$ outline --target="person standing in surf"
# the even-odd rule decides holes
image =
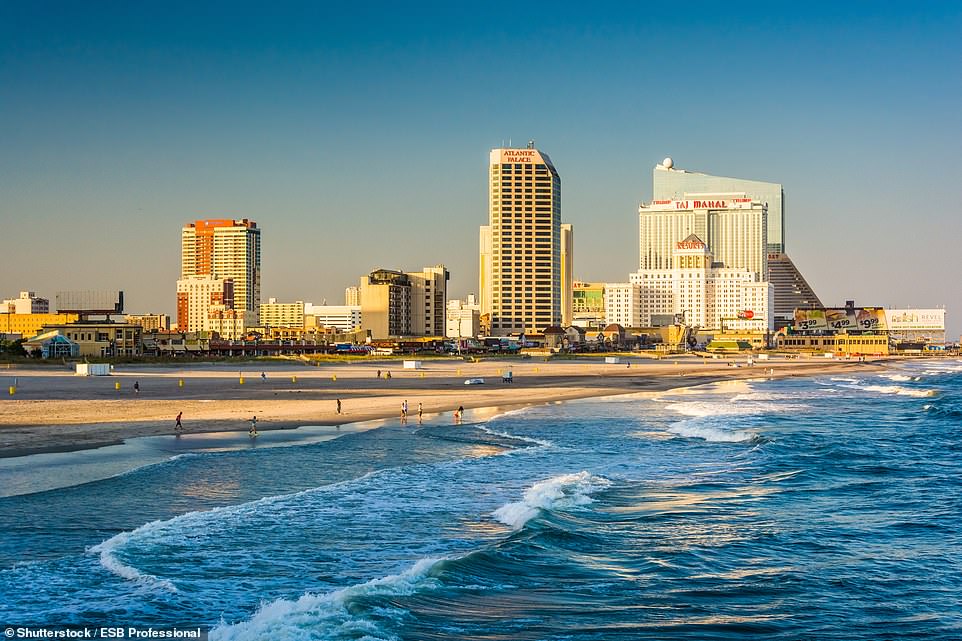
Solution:
[[[423,420],[423,406],[421,402],[419,402],[417,411],[418,415],[418,424],[422,424]]]
[[[179,412],[175,419],[175,431],[179,433],[183,430],[182,421],[182,412]]]
[[[249,435],[252,437],[256,437],[258,435],[257,428],[257,418],[255,414],[250,421]]]

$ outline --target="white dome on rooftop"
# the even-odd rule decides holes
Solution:
[[[673,166],[673,161],[671,157],[667,157],[663,160],[662,165],[666,168],[671,169]]]

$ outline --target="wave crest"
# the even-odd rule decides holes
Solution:
[[[141,531],[146,528],[159,525],[162,521],[154,521],[138,528],[132,532],[122,532],[88,549],[89,553],[99,554],[99,561],[102,567],[120,578],[142,584],[148,587],[156,587],[172,592],[177,592],[177,588],[168,580],[144,573],[120,561],[115,552],[129,540],[134,532]]]
[[[250,619],[234,624],[221,623],[208,632],[210,641],[259,641],[266,639],[388,639],[393,637],[378,629],[376,624],[353,615],[349,607],[356,599],[374,596],[407,596],[423,589],[431,589],[440,586],[440,580],[431,576],[432,570],[445,559],[429,559],[420,559],[410,568],[399,574],[375,579],[325,594],[306,593],[296,600],[280,599],[262,605]]]
[[[937,391],[930,389],[917,389],[907,388],[896,385],[870,385],[864,387],[865,390],[886,394],[893,394],[921,398],[934,396]]]
[[[755,438],[755,434],[747,430],[726,430],[717,428],[710,425],[697,423],[693,421],[682,421],[667,429],[670,432],[688,438],[699,438],[711,442],[744,442]]]
[[[589,495],[612,485],[609,480],[599,476],[595,476],[586,471],[577,473],[557,476],[537,483],[526,490],[523,500],[507,504],[492,512],[492,517],[516,530],[520,529],[543,510],[550,510],[585,505],[594,501]]]

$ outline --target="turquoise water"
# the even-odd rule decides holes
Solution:
[[[962,362],[926,361],[832,377],[718,384],[657,395],[624,396],[534,407],[456,426],[441,421],[420,426],[391,424],[327,441],[189,453],[101,480],[0,499],[0,624],[81,624],[202,625],[213,639],[831,639],[962,638],[962,496]]]

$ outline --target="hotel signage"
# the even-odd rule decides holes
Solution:
[[[703,198],[688,198],[680,200],[653,200],[649,205],[640,207],[640,211],[681,211],[702,210],[706,209],[713,210],[752,209],[753,203],[752,198],[728,198],[707,196]]]
[[[503,149],[501,153],[501,162],[508,163],[532,163],[538,161],[538,151],[527,149]]]
[[[724,200],[685,200],[683,201],[675,201],[675,208],[684,210],[691,209],[728,209],[728,202]]]

